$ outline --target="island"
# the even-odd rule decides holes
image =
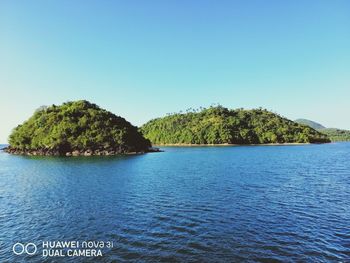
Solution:
[[[143,153],[158,150],[151,147],[151,143],[139,132],[137,128],[123,118],[103,109],[96,105],[85,100],[78,100],[80,101],[66,102],[59,106],[53,105],[48,107],[44,106],[39,108],[28,120],[15,128],[9,137],[9,146],[5,148],[5,151],[12,154],[30,155],[61,156],[78,156],[109,155]]]
[[[326,143],[330,142],[328,136],[308,126],[294,122],[277,114],[261,108],[249,110],[243,109],[229,109],[219,105],[206,108],[201,108],[197,110],[190,109],[184,112],[169,114],[164,117],[154,119],[148,122],[141,127],[141,131],[145,137],[150,140],[152,144],[159,145],[214,145],[237,144],[275,144],[298,143]]]
[[[317,130],[321,133],[325,134],[329,137],[332,142],[349,141],[350,141],[350,130],[347,130],[335,128],[328,128],[317,122],[306,119],[298,119],[294,121],[301,124],[307,125]]]
[[[320,132],[327,135],[333,143],[334,142],[341,142],[350,141],[350,131],[348,130],[333,128],[326,128],[318,130]]]

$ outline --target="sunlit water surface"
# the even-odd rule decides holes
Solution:
[[[334,262],[350,260],[350,143],[335,143],[320,145],[221,147],[198,147],[164,148],[165,152],[123,157],[90,157],[54,158],[13,156],[0,152],[0,262],[97,262],[121,262],[126,261],[149,262],[219,262],[252,261],[271,262],[275,261],[290,262]],[[102,258],[42,258],[40,254],[32,256],[17,256],[12,253],[12,245],[16,242],[33,242],[37,244],[46,240],[101,240],[114,242],[114,248],[104,249]]]

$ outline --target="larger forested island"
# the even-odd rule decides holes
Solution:
[[[269,111],[262,109],[244,110],[246,109],[235,109],[231,110],[221,106],[217,106],[198,110],[189,110],[184,113],[174,113],[162,118],[157,118],[150,121],[140,128],[145,137],[155,144],[162,145],[177,144],[181,145],[186,144],[190,145],[195,144],[259,144],[282,143],[325,143],[330,141],[327,135],[321,133],[307,125],[299,124]]]
[[[146,152],[152,150],[150,141],[144,138],[137,128],[123,118],[101,108],[94,104],[84,100],[68,102],[59,106],[41,107],[26,121],[15,128],[9,138],[9,146],[4,150],[10,153],[16,154],[37,155],[63,155],[67,156],[76,155],[110,155]]]

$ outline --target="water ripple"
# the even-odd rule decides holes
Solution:
[[[319,262],[350,262],[350,233],[349,229],[350,215],[350,143],[333,144],[284,147],[220,147],[166,148],[164,153],[118,158],[32,158],[0,154],[0,262],[53,262],[38,255],[18,258],[11,251],[11,247],[16,241],[71,240],[113,240],[114,247],[106,251],[100,262]],[[76,262],[77,258],[56,259],[57,262]],[[80,262],[95,262],[95,258],[83,258]]]

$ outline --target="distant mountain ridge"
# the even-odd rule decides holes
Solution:
[[[305,119],[299,118],[301,119],[297,119],[294,121],[300,124],[306,125],[312,128],[317,130],[322,133],[327,135],[331,140],[332,141],[350,141],[350,131],[348,130],[339,129],[335,128],[327,128],[321,124],[307,119]]]
[[[311,128],[318,129],[325,129],[326,127],[319,123],[306,119],[299,118],[301,119],[296,119],[295,122],[297,122],[297,123],[310,126]]]

